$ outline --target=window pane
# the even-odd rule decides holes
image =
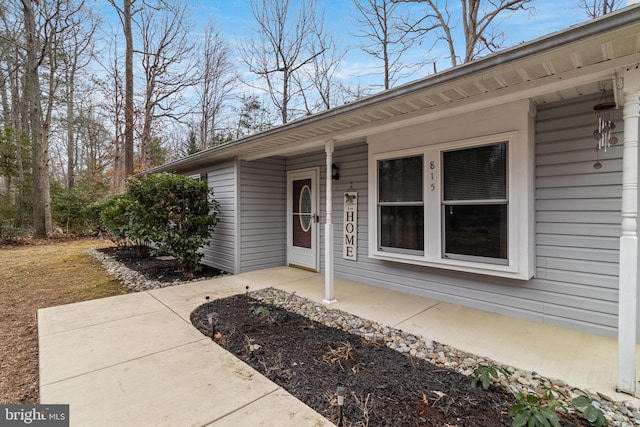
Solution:
[[[497,144],[453,151],[443,152],[444,182],[444,200],[450,201],[455,200],[480,200],[507,199],[507,143]]]
[[[416,250],[424,250],[424,206],[404,206],[400,207],[386,206],[380,206],[380,245],[383,247]]]
[[[378,161],[379,197],[379,202],[398,202],[423,201],[423,157],[420,156]]]
[[[444,206],[445,232],[445,253],[503,259],[507,259],[507,205],[502,203],[497,205],[452,205]]]

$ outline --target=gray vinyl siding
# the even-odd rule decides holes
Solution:
[[[498,313],[612,337],[616,335],[619,237],[621,214],[621,143],[599,156],[604,168],[595,171],[592,166],[596,159],[595,142],[592,138],[594,115],[592,108],[599,98],[591,96],[568,101],[539,106],[536,120],[535,189],[536,268],[534,278],[527,281],[493,277],[372,259],[368,257],[368,197],[367,144],[360,144],[336,150],[333,161],[340,167],[340,180],[333,183],[335,272],[336,276]],[[342,194],[351,187],[358,192],[358,261],[342,260]],[[319,166],[321,170],[321,216],[325,216],[324,152],[287,159],[288,170]],[[615,116],[617,136],[622,141],[622,119],[618,110]]]
[[[209,187],[213,189],[213,198],[219,203],[220,209],[219,222],[214,231],[209,241],[209,245],[202,248],[204,255],[202,262],[203,264],[215,267],[227,272],[236,273],[235,258],[236,243],[235,239],[236,221],[236,167],[234,162],[230,162],[219,165],[213,167],[207,171]]]
[[[239,228],[240,244],[238,255],[240,259],[240,271],[245,272],[286,265],[286,175],[285,160],[281,158],[270,158],[251,162],[239,161],[239,168],[240,174],[238,182],[238,191],[240,195],[240,224]]]
[[[568,317],[567,321],[599,322],[594,327],[613,337],[617,328],[617,315],[619,260],[619,244],[621,215],[622,135],[623,123],[620,110],[614,110],[615,131],[620,143],[607,151],[598,153],[602,168],[597,170],[592,167],[596,159],[595,142],[591,137],[595,124],[595,113],[592,106],[600,100],[599,94],[539,107],[537,118],[536,149],[536,281],[544,284],[545,288],[562,295],[563,299],[549,302],[547,311],[550,315]]]

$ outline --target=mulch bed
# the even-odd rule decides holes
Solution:
[[[144,276],[147,280],[155,280],[164,283],[172,283],[178,281],[186,281],[196,279],[200,279],[217,277],[222,274],[222,270],[201,264],[201,270],[195,274],[195,277],[186,277],[182,272],[177,261],[164,256],[148,256],[149,248],[114,247],[104,248],[99,250],[113,258],[130,269],[136,271]]]
[[[346,393],[343,409],[343,426],[512,426],[512,421],[508,414],[510,408],[516,401],[512,394],[499,385],[491,385],[488,390],[470,387],[471,379],[452,370],[438,367],[420,359],[409,357],[386,347],[383,342],[369,342],[358,336],[320,324],[307,318],[264,303],[245,295],[239,295],[203,304],[191,313],[191,321],[204,335],[211,336],[212,331],[206,316],[211,310],[219,315],[215,338],[217,343],[279,385],[319,413],[339,425],[339,408],[336,397],[337,386],[345,387]],[[577,415],[559,414],[563,426],[589,426],[587,422]],[[254,351],[248,351],[248,345],[253,345]]]

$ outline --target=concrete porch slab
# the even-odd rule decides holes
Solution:
[[[554,326],[470,308],[448,303],[441,303],[430,309],[415,315],[397,326],[402,329],[474,354],[486,357],[522,369],[534,371],[546,377],[559,378],[571,385],[586,390],[599,391],[617,400],[631,400],[632,396],[615,392],[615,380],[617,376],[617,340]],[[637,362],[640,367],[640,352],[637,352]]]
[[[281,286],[288,283],[311,278],[315,276],[320,276],[318,273],[296,268],[288,267],[283,266],[244,273],[238,276],[252,280],[262,285],[260,287]]]

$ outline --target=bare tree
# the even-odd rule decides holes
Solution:
[[[66,146],[67,158],[66,166],[67,172],[67,188],[73,188],[75,184],[76,154],[77,150],[75,132],[76,125],[75,114],[75,95],[77,74],[89,64],[93,57],[92,47],[93,37],[99,22],[93,14],[83,8],[69,18],[71,24],[66,32],[66,38],[63,42],[64,53],[61,57],[63,62],[64,72],[64,93],[67,115],[66,121],[67,133],[67,142]]]
[[[306,113],[311,114],[334,107],[337,103],[340,87],[337,77],[338,68],[346,54],[347,50],[339,47],[336,38],[324,30],[324,12],[321,17],[317,17],[314,29],[309,29],[312,36],[311,43],[312,52],[322,52],[313,57],[310,63],[301,68],[301,73],[293,76],[299,88],[305,107]],[[317,98],[311,96],[311,87]]]
[[[19,18],[24,15],[17,3],[3,3],[0,8],[0,94],[3,113],[1,117],[5,128],[4,136],[6,141],[12,148],[11,153],[4,153],[14,160],[16,181],[10,174],[5,175],[5,184],[10,197],[15,187],[15,199],[24,200],[26,193],[27,182],[24,175],[30,172],[25,169],[23,160],[27,161],[31,153],[23,152],[24,144],[21,137],[29,130],[27,112],[25,106],[23,89],[25,85],[25,67],[26,61],[22,37],[24,33],[24,20]]]
[[[141,32],[142,51],[137,52],[141,55],[145,81],[142,133],[141,132],[141,164],[144,169],[152,167],[152,152],[154,140],[153,127],[157,120],[164,118],[180,120],[190,112],[185,108],[186,102],[183,96],[186,89],[195,85],[194,71],[195,63],[192,59],[194,45],[189,36],[191,29],[186,20],[187,3],[179,1],[163,1],[160,7],[146,7],[141,10],[138,25]]]
[[[104,114],[103,120],[111,123],[113,134],[111,138],[111,151],[110,149],[112,179],[111,184],[112,189],[117,192],[123,192],[125,187],[124,145],[125,123],[124,119],[125,97],[125,85],[121,59],[119,52],[118,37],[112,34],[111,39],[102,53],[103,58],[95,58],[105,72],[92,76],[92,81],[100,95],[95,103],[96,109]]]
[[[248,67],[250,71],[258,75],[265,84],[273,104],[279,111],[283,125],[291,118],[291,108],[290,104],[295,95],[293,81],[294,75],[304,66],[310,63],[323,52],[311,50],[310,29],[314,28],[316,0],[303,0],[297,3],[298,9],[294,9],[290,0],[251,0],[251,7],[253,15],[258,25],[259,39],[247,39],[243,47],[242,60]]]
[[[588,17],[592,19],[608,14],[619,8],[622,2],[615,0],[579,0],[579,7],[584,10]]]
[[[205,149],[215,144],[216,136],[223,108],[237,81],[237,75],[231,59],[231,53],[228,46],[211,22],[207,27],[201,50],[197,73],[200,77],[195,89],[199,98],[200,121],[199,132],[200,149]]]
[[[465,42],[465,51],[463,56],[458,55],[455,48],[455,25],[456,19],[452,20],[452,15],[449,8],[448,0],[392,0],[396,3],[424,3],[427,7],[420,20],[408,23],[406,19],[404,30],[421,38],[435,30],[437,34],[437,42],[442,41],[446,43],[449,53],[452,66],[456,66],[459,58],[463,58],[464,63],[474,60],[486,52],[493,52],[501,48],[505,39],[505,33],[498,28],[497,18],[520,10],[532,12],[533,8],[530,4],[534,0],[461,0],[461,15],[463,35]]]
[[[409,77],[421,67],[422,63],[406,64],[402,59],[417,40],[411,33],[402,28],[401,23],[408,18],[399,8],[398,4],[390,0],[353,0],[359,15],[353,17],[355,25],[360,29],[354,35],[362,39],[361,48],[364,52],[382,61],[384,78],[383,86],[386,91],[400,79]]]

